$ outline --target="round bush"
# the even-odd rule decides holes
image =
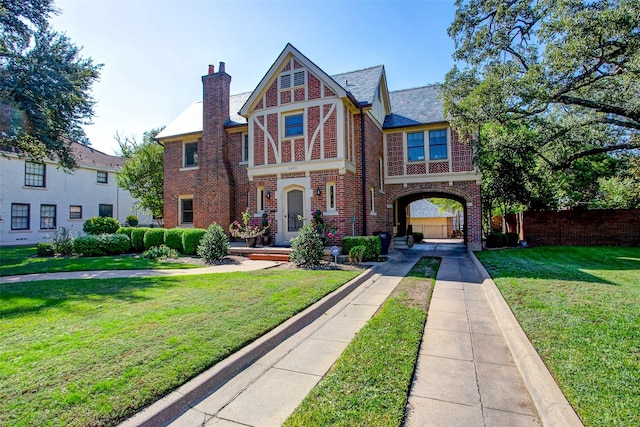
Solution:
[[[214,262],[222,260],[229,252],[229,242],[227,234],[224,231],[221,226],[214,222],[208,228],[205,234],[202,238],[197,248],[197,254],[208,264],[213,264]]]
[[[514,232],[509,232],[505,234],[507,238],[508,246],[513,247],[517,246],[518,244],[519,238],[519,234]]]
[[[143,227],[139,227],[141,228],[136,228],[132,230],[131,235],[131,239],[132,247],[135,252],[141,252],[145,249],[144,246],[144,236],[147,230],[151,228]]]
[[[92,235],[88,235],[86,236],[81,236],[74,239],[74,252],[81,256],[89,257],[94,256],[101,256],[106,254],[106,251],[103,245],[98,236]]]
[[[150,228],[145,232],[143,240],[144,249],[147,250],[155,246],[159,246],[164,244],[164,234],[166,230],[163,228]]]
[[[319,265],[324,256],[323,245],[320,236],[312,222],[309,222],[303,226],[298,235],[292,242],[291,246],[292,250],[290,256],[290,260],[298,266],[310,267]]]
[[[120,228],[120,224],[117,219],[110,217],[101,217],[97,216],[88,219],[84,222],[83,227],[84,232],[91,235],[110,234],[116,233],[119,228]]]
[[[176,250],[169,247],[163,244],[159,246],[155,246],[143,252],[142,258],[151,259],[174,258],[178,258],[179,254]]]
[[[507,245],[508,241],[507,237],[504,233],[498,232],[493,232],[486,237],[486,243],[488,248],[494,248],[503,247]]]
[[[131,237],[132,231],[136,228],[132,227],[122,227],[118,229],[116,233],[119,234],[124,234],[128,236],[131,240]]]
[[[182,242],[185,255],[196,255],[198,246],[201,240],[205,234],[207,230],[196,228],[192,229],[185,229]]]
[[[349,256],[349,261],[353,264],[357,264],[361,262],[362,262],[366,252],[366,246],[355,246],[350,249],[348,256]]]
[[[131,241],[129,237],[124,234],[104,234],[97,237],[102,244],[104,249],[107,254],[121,254],[125,253],[129,251],[131,247]]]
[[[172,228],[174,229],[169,229],[165,231],[164,240],[165,245],[181,253],[184,253],[184,250],[182,242],[182,237],[184,233],[185,229],[179,228]]]
[[[54,256],[54,247],[53,243],[49,242],[39,242],[36,249],[38,257],[50,257]]]

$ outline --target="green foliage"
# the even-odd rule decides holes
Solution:
[[[155,246],[159,246],[164,244],[164,236],[166,229],[162,228],[148,228],[144,234],[143,241],[144,249],[147,250]]]
[[[324,256],[323,249],[323,245],[315,225],[311,222],[307,222],[300,230],[298,235],[291,243],[291,247],[292,251],[290,255],[290,260],[298,266],[305,267],[311,267],[319,265]]]
[[[362,245],[358,246],[353,246],[349,251],[348,255],[350,263],[354,264],[358,264],[362,262],[364,258],[366,250],[366,246]]]
[[[145,249],[144,242],[144,236],[147,230],[151,229],[147,227],[139,227],[135,228],[131,231],[131,235],[132,249],[136,252],[141,252]]]
[[[60,227],[54,231],[53,234],[47,237],[51,243],[54,253],[59,255],[66,256],[73,254],[73,241],[75,237],[69,228],[64,227]]]
[[[38,257],[50,257],[54,256],[55,253],[53,243],[49,242],[39,242],[36,249]]]
[[[124,234],[103,234],[99,235],[94,235],[80,236],[74,239],[74,252],[81,256],[91,257],[92,256],[99,256],[115,254],[120,254],[128,252],[131,246],[131,242],[128,236]]]
[[[133,227],[121,227],[115,232],[118,234],[123,234],[127,235],[131,240],[131,237],[132,233],[135,228]]]
[[[162,218],[164,202],[163,196],[164,150],[163,146],[155,142],[154,138],[163,128],[157,128],[144,133],[143,142],[139,143],[133,138],[126,138],[122,140],[117,134],[116,138],[120,146],[122,156],[127,159],[120,173],[116,177],[116,181],[119,186],[129,191],[133,197],[139,201],[139,206],[144,209],[148,209],[156,218]]]
[[[488,234],[486,238],[486,244],[488,248],[492,248],[505,247],[508,243],[508,239],[506,234],[499,232],[493,232]]]
[[[139,221],[138,222],[138,217],[135,215],[128,215],[125,222],[128,226],[133,227],[137,226]]]
[[[413,232],[412,235],[415,243],[421,243],[424,239],[424,234],[420,232]]]
[[[208,264],[212,264],[223,259],[229,252],[229,242],[227,234],[224,231],[221,226],[214,222],[210,225],[197,248],[197,254]]]
[[[183,236],[185,229],[177,228],[174,228],[165,230],[164,239],[164,243],[169,247],[176,250],[181,253],[184,253],[183,243],[182,242]]]
[[[519,234],[514,232],[507,232],[506,234],[507,242],[508,246],[513,247],[517,246],[519,241]]]
[[[184,250],[184,255],[196,255],[198,246],[200,242],[208,230],[197,228],[192,229],[185,229],[182,238],[182,243]]]
[[[146,259],[164,259],[169,258],[174,259],[179,257],[178,251],[167,246],[163,244],[158,246],[154,246],[144,251],[141,256]]]
[[[358,246],[365,246],[366,248],[364,255],[363,261],[376,261],[380,255],[381,251],[381,241],[379,236],[346,236],[342,238],[341,243],[343,252],[348,254],[353,247]]]
[[[92,235],[107,234],[111,234],[116,233],[121,226],[118,220],[114,218],[110,217],[101,217],[98,216],[87,219],[84,223],[83,226],[83,231],[88,234]]]

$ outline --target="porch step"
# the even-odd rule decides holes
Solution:
[[[260,253],[252,253],[250,254],[249,255],[249,259],[252,260],[261,260],[276,261],[280,261],[289,262],[289,255],[287,254]]]

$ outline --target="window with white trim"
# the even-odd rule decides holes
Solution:
[[[183,167],[187,168],[190,167],[194,167],[198,166],[198,155],[197,142],[188,142],[183,144]]]
[[[370,213],[371,215],[375,215],[376,214],[375,209],[375,190],[373,186],[371,186],[370,189]]]
[[[265,188],[263,187],[258,187],[257,190],[257,211],[260,212],[264,212],[265,208]]]
[[[248,162],[249,158],[249,136],[247,133],[243,133],[242,136],[242,145],[241,162]]]
[[[280,85],[280,89],[288,89],[296,87],[303,86],[306,84],[306,75],[305,70],[298,70],[282,73],[279,77]]]
[[[42,204],[40,208],[40,230],[49,230],[57,228],[57,206],[55,205]]]
[[[294,114],[284,115],[284,137],[291,137],[300,136],[304,134],[304,117],[303,113],[298,113]]]
[[[25,164],[25,186],[30,187],[46,187],[46,168],[45,164],[26,161]]]
[[[336,185],[333,181],[326,184],[326,210],[329,212],[334,212],[337,210],[336,203]]]
[[[30,230],[30,204],[16,203],[11,203],[11,230]]]
[[[378,157],[378,172],[379,186],[379,190],[382,194],[384,191],[384,176],[383,161],[382,157]]]
[[[186,196],[179,199],[180,220],[180,224],[193,224],[194,220],[194,211],[193,200],[192,196]]]

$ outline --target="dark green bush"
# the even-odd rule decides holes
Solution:
[[[503,247],[507,245],[508,241],[506,234],[499,232],[493,232],[488,235],[486,239],[486,243],[488,248],[494,248]]]
[[[513,247],[517,246],[518,244],[519,238],[519,234],[514,232],[508,232],[506,234],[508,246]]]
[[[91,235],[110,234],[116,233],[121,226],[118,220],[114,218],[110,217],[101,217],[97,216],[88,219],[84,222],[83,227],[84,232]]]
[[[98,236],[98,237],[103,246],[106,253],[109,254],[121,254],[125,253],[129,251],[131,247],[131,241],[129,237],[124,234],[106,234]]]
[[[116,233],[119,234],[124,234],[128,236],[131,240],[131,237],[132,231],[136,228],[132,227],[122,227],[118,229]]]
[[[182,237],[184,233],[185,229],[179,228],[173,228],[165,230],[164,241],[165,245],[171,248],[176,250],[181,253],[184,253],[184,249],[182,241]]]
[[[206,232],[206,229],[194,228],[192,229],[185,229],[182,242],[185,255],[195,255],[197,252],[197,248]]]
[[[50,257],[54,256],[54,247],[53,243],[49,242],[39,242],[36,249],[38,257]]]
[[[424,234],[420,232],[414,232],[413,234],[412,232],[413,238],[415,243],[420,243],[422,242],[424,238]]]
[[[147,250],[142,253],[142,258],[150,259],[177,258],[179,257],[179,253],[174,249],[170,248],[164,244],[159,246],[155,246]]]
[[[98,236],[92,235],[88,235],[86,236],[81,236],[74,239],[74,251],[77,255],[88,257],[95,256],[99,256],[106,255],[106,251],[103,245]]]
[[[144,233],[151,228],[144,227],[140,227],[132,230],[131,235],[131,239],[132,247],[135,252],[142,252],[144,249]]]
[[[143,240],[144,248],[146,250],[150,249],[151,247],[163,245],[164,243],[164,234],[167,229],[161,228],[150,228],[145,232]]]
[[[363,261],[365,252],[366,252],[366,246],[362,245],[358,246],[355,246],[350,249],[348,254],[350,263],[355,264],[357,264]]]
[[[210,225],[197,248],[197,254],[208,264],[213,264],[214,262],[222,260],[229,252],[229,240],[227,235],[220,225],[214,222]]]
[[[292,241],[291,246],[290,260],[298,266],[309,267],[319,265],[323,258],[324,254],[324,248],[315,224],[312,222],[307,222],[300,230],[298,236]]]
[[[343,253],[349,254],[351,249],[356,246],[365,246],[366,250],[363,259],[365,261],[376,261],[381,253],[381,241],[379,236],[348,236],[342,238],[341,243]]]

